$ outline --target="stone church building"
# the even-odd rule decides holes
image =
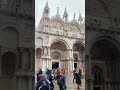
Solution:
[[[34,37],[35,32],[34,27],[34,0],[0,0],[0,90],[34,90],[34,47],[35,49],[34,41],[35,35]]]
[[[85,46],[85,56],[86,64],[85,62],[86,72],[86,90],[120,90],[120,10],[120,4],[119,0],[86,0],[86,15],[85,19],[86,19],[85,41],[86,41]]]
[[[80,14],[78,20],[76,20],[75,13],[72,21],[70,21],[68,20],[68,16],[67,9],[65,8],[63,16],[63,18],[62,19],[59,13],[59,8],[57,8],[57,14],[51,18],[50,17],[50,9],[47,2],[44,8],[42,17],[41,18],[39,25],[35,32],[36,36],[35,41],[36,54],[35,59],[35,70],[38,70],[40,66],[44,72],[46,68],[52,69],[57,68],[65,68],[69,71],[73,71],[73,69],[77,67],[82,68],[84,67],[84,54],[85,40],[85,36],[84,21]]]

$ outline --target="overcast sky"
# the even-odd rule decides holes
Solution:
[[[61,17],[63,17],[63,15],[65,7],[66,6],[67,11],[69,15],[69,20],[72,20],[74,17],[74,13],[76,13],[76,19],[78,19],[79,11],[81,13],[82,17],[85,17],[85,0],[48,0],[48,4],[50,9],[50,17],[55,16],[57,12],[57,7],[59,7],[59,12]],[[36,22],[36,27],[37,27],[42,15],[43,11],[44,8],[47,0],[35,0],[35,16],[36,20],[35,18]]]

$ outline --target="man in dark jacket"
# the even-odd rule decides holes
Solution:
[[[59,90],[66,90],[67,89],[66,85],[66,81],[65,72],[62,71],[58,77],[57,82],[59,86]]]
[[[48,83],[46,78],[44,77],[46,76],[41,76],[38,82],[37,83],[36,90],[49,90],[49,83]]]

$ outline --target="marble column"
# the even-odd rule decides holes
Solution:
[[[73,72],[74,68],[74,59],[72,57],[71,62],[70,70]]]
[[[45,71],[46,69],[46,63],[44,58],[42,58],[42,71]]]
[[[50,52],[50,47],[47,47],[48,51],[48,61],[49,59],[48,63],[50,64],[48,66],[51,70],[52,68],[52,64]]]
[[[85,60],[86,58],[86,65],[85,63],[86,66],[85,67],[86,71],[85,69],[86,77],[85,75],[86,79],[85,81],[86,81],[85,87],[86,85],[86,90],[93,90],[93,79],[92,81],[93,78],[91,74],[91,60],[90,55],[86,55]]]
[[[42,58],[43,64],[42,63],[43,67],[42,70],[45,71],[47,67],[48,68],[51,69],[51,65],[50,52],[50,47],[46,46],[43,46],[43,54]]]
[[[81,63],[81,68],[86,68],[84,67],[85,63],[85,55],[84,57],[85,53],[84,55],[84,50],[81,50],[81,59],[80,57],[81,61],[80,59]]]
[[[35,66],[34,59],[34,49],[30,48],[29,51],[29,56],[30,54],[29,58],[30,56],[29,65],[29,70],[32,71],[34,70],[34,64]]]
[[[74,69],[74,65],[73,67],[74,62],[72,61],[73,59],[73,50],[71,49],[66,50],[68,51],[68,57],[66,58],[69,58],[68,63],[68,65],[69,71],[73,71]]]
[[[28,81],[28,90],[34,90],[31,88],[32,84],[32,78],[29,78]]]
[[[0,77],[2,74],[2,65],[1,67],[2,61],[1,50],[2,46],[0,46]]]
[[[72,71],[72,60],[69,60],[69,65],[68,63],[69,71]]]
[[[23,55],[24,53],[24,48],[20,47],[19,50],[19,55],[20,53],[19,60],[19,64],[18,65],[19,71],[22,71],[24,68],[23,64],[24,62],[23,63],[24,59]]]

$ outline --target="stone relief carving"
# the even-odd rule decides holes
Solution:
[[[89,13],[93,13],[91,14],[98,16],[104,16],[102,17],[108,16],[107,9],[106,10],[105,5],[98,1],[93,1],[89,2],[89,4],[87,8],[89,11]]]
[[[42,38],[38,37],[37,36],[36,43],[40,46],[44,45],[43,44],[43,42]]]
[[[78,27],[74,25],[71,25],[70,27],[70,31],[77,31],[78,29]]]
[[[60,59],[61,57],[60,53],[59,53],[56,51],[52,53],[52,58],[55,59]]]
[[[53,28],[59,29],[63,29],[63,25],[59,22],[53,22],[52,25]]]

